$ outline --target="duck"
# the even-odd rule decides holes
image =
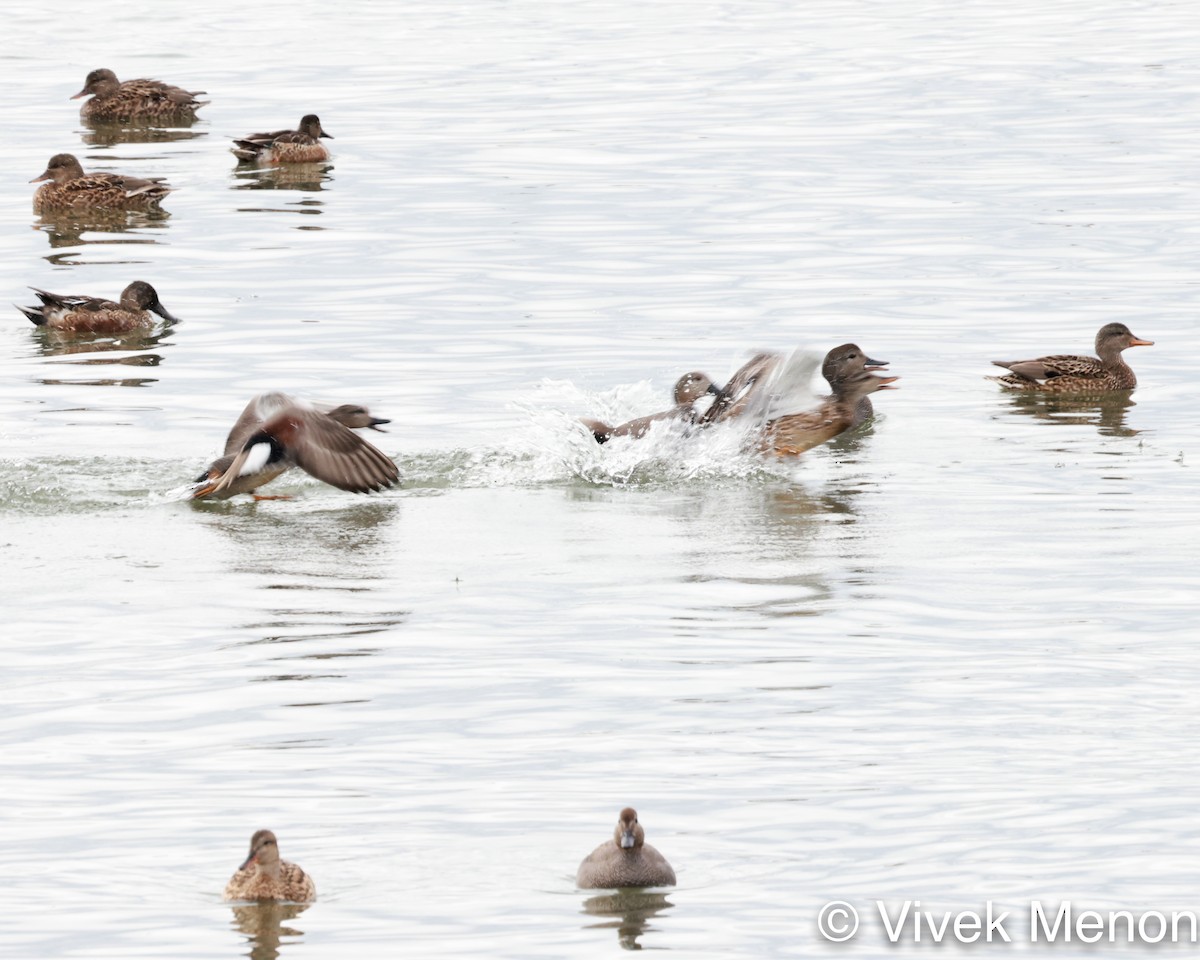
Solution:
[[[841,377],[833,382],[834,395],[826,398],[814,409],[787,415],[767,421],[760,432],[758,446],[760,452],[781,456],[798,455],[832,438],[854,426],[861,400],[878,390],[897,389],[891,386],[899,377],[879,377],[864,369],[855,374]]]
[[[59,331],[86,333],[123,333],[153,325],[152,312],[168,322],[179,322],[162,304],[154,287],[143,281],[133,281],[122,291],[119,302],[93,297],[56,294],[30,287],[41,301],[40,306],[16,307],[36,325]]]
[[[33,203],[34,213],[76,212],[95,210],[147,210],[159,208],[160,201],[171,189],[162,178],[143,179],[112,173],[95,173],[86,176],[76,156],[64,153],[52,156],[44,173],[28,182],[52,181],[44,184],[35,192]]]
[[[206,91],[189,91],[157,80],[137,79],[121,82],[111,69],[101,68],[88,72],[83,89],[69,99],[91,98],[82,105],[80,113],[83,120],[96,122],[143,121],[193,121],[197,110],[209,102],[196,99]]]
[[[1114,322],[1102,326],[1096,335],[1095,344],[1096,357],[1073,355],[1053,355],[1024,361],[991,361],[996,365],[1011,371],[1008,375],[987,377],[1008,389],[1061,394],[1093,394],[1133,390],[1137,383],[1136,375],[1120,355],[1125,349],[1137,346],[1153,346],[1154,342],[1137,338],[1124,323]]]
[[[581,862],[577,872],[576,885],[582,889],[660,886],[676,886],[676,874],[666,859],[655,847],[645,843],[645,835],[634,808],[627,807],[621,810],[612,838],[601,844]]]
[[[195,481],[189,498],[224,500],[242,493],[249,494],[294,467],[343,490],[358,493],[376,492],[392,486],[400,479],[395,462],[352,431],[359,428],[379,430],[388,420],[372,416],[364,405],[345,404],[324,410],[281,393],[263,393],[250,401],[228,435],[223,455],[212,462]],[[254,496],[256,500],[287,498]]]
[[[719,395],[720,390],[708,375],[698,371],[691,371],[679,378],[673,388],[674,407],[666,411],[630,420],[615,427],[598,420],[584,418],[580,421],[592,434],[597,443],[604,444],[614,437],[629,437],[641,440],[655,422],[676,419],[694,422],[697,416],[695,402],[707,395]]]
[[[315,882],[298,865],[281,859],[275,834],[268,829],[259,829],[251,838],[249,855],[231,877],[224,891],[224,900],[261,900],[309,902],[316,900]]]
[[[831,349],[824,358],[821,369],[822,375],[830,385],[834,393],[821,399],[828,401],[834,401],[838,398],[839,390],[848,381],[857,377],[861,371],[875,371],[884,369],[889,362],[871,359],[856,344],[846,343]],[[869,394],[864,394],[860,398],[854,412],[850,427],[857,427],[873,416],[874,412]]]
[[[762,352],[754,355],[733,374],[724,387],[719,390],[715,399],[698,421],[701,426],[732,419],[746,413],[756,392],[755,388],[769,381],[779,369],[785,358],[782,354],[771,352]]]
[[[317,163],[327,161],[330,157],[329,151],[319,138],[334,138],[324,130],[318,117],[314,113],[302,117],[297,130],[282,130],[271,133],[257,133],[235,140],[231,151],[242,161],[273,163]]]

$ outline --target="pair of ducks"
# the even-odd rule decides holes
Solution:
[[[93,210],[149,211],[157,208],[171,189],[164,178],[141,178],[111,173],[86,174],[75,155],[64,153],[52,156],[45,171],[30,183],[47,181],[35,193],[33,203],[35,213]],[[83,89],[71,99],[91,97],[80,110],[83,120],[93,122],[181,123],[195,121],[195,111],[208,102],[196,99],[203,91],[189,91],[157,80],[139,79],[121,82],[110,69],[95,69],[87,75]],[[231,150],[240,160],[272,164],[325,162],[330,154],[320,138],[331,138],[315,114],[304,115],[297,129],[252,134],[235,140]]]
[[[665,857],[654,847],[645,843],[645,836],[634,809],[628,806],[622,810],[612,838],[599,845],[579,866],[576,879],[577,886],[584,889],[661,886],[675,886],[675,873]],[[256,832],[251,838],[249,855],[232,876],[224,891],[224,900],[283,900],[308,903],[316,899],[315,882],[297,865],[281,859],[277,839],[272,831],[263,829]]]
[[[854,343],[834,347],[824,358],[821,371],[833,391],[815,409],[767,419],[759,429],[756,440],[759,451],[794,456],[867,420],[874,414],[869,394],[890,387],[899,378],[875,376],[874,372],[884,369],[888,362],[871,359]],[[601,445],[616,437],[642,438],[656,422],[676,420],[698,427],[741,418],[764,409],[771,382],[780,372],[786,359],[781,354],[761,352],[736,371],[724,387],[718,387],[707,374],[695,371],[683,375],[674,386],[674,405],[671,409],[613,426],[589,418],[581,421]],[[713,400],[703,409],[700,402],[711,395]]]

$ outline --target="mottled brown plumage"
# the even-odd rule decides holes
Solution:
[[[586,889],[655,886],[672,886],[676,884],[675,873],[663,855],[653,847],[645,843],[643,829],[638,822],[636,810],[628,807],[621,811],[612,838],[599,846],[580,863],[576,879],[577,886]]]
[[[1095,343],[1097,357],[1074,355],[1053,355],[1025,361],[992,361],[996,365],[1012,371],[1009,375],[987,377],[1009,389],[1080,395],[1088,395],[1133,389],[1137,382],[1135,374],[1122,357],[1122,352],[1129,347],[1154,345],[1152,341],[1142,340],[1134,336],[1124,323],[1108,323],[1097,332]]]
[[[259,829],[251,838],[249,855],[228,882],[224,892],[224,900],[280,900],[300,902],[309,902],[316,899],[315,883],[298,865],[280,859],[276,837],[272,831]]]
[[[36,325],[70,333],[122,333],[141,328],[151,327],[154,323],[152,314],[156,314],[169,322],[177,321],[160,302],[156,291],[149,283],[134,281],[125,288],[118,302],[86,296],[60,295],[32,288],[40,301],[40,305],[18,308]]]
[[[636,418],[614,427],[598,420],[584,418],[580,421],[591,431],[596,441],[602,444],[614,437],[630,437],[637,440],[645,436],[654,422],[667,420],[681,420],[694,423],[697,418],[696,401],[709,394],[718,394],[719,390],[708,376],[702,372],[692,371],[679,378],[673,389],[673,397],[675,404],[671,409],[647,416]]]
[[[41,213],[85,212],[91,210],[148,210],[158,208],[160,202],[170,191],[163,178],[141,179],[118,174],[104,173],[85,174],[77,158],[69,154],[58,154],[51,158],[45,171],[29,182],[52,181],[44,184],[35,193],[33,201],[34,212]]]
[[[189,91],[157,80],[141,79],[120,82],[112,70],[101,68],[92,71],[86,76],[84,88],[70,99],[91,98],[81,106],[81,117],[86,121],[101,123],[116,122],[189,122],[195,119],[196,110],[207,103],[196,98],[205,91]]]
[[[227,438],[224,453],[196,479],[191,499],[226,499],[242,493],[250,493],[294,467],[343,490],[359,493],[378,491],[394,485],[400,477],[394,461],[352,431],[356,428],[376,429],[391,421],[371,416],[364,406],[346,404],[324,411],[277,392],[256,396],[243,411]]]
[[[860,400],[876,390],[895,389],[889,386],[899,377],[876,377],[863,368],[857,375],[837,380],[833,385],[834,392],[815,409],[779,417],[767,422],[762,429],[758,445],[761,451],[782,456],[797,455],[830,439],[853,426]]]
[[[235,146],[231,150],[240,160],[267,163],[310,163],[323,162],[329,159],[329,151],[319,138],[334,138],[324,131],[317,115],[304,115],[297,130],[283,130],[270,133],[255,133],[234,141]]]

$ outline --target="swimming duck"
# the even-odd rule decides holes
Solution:
[[[224,900],[283,900],[307,903],[316,899],[315,883],[298,865],[280,859],[276,837],[271,830],[262,829],[255,832],[251,839],[249,855],[229,880],[224,892]]]
[[[123,290],[119,302],[84,296],[59,295],[31,287],[42,303],[36,306],[18,307],[34,324],[56,330],[85,333],[121,333],[153,325],[152,312],[169,322],[178,322],[161,303],[155,290],[150,284],[142,281],[134,281]]]
[[[666,411],[634,419],[615,427],[598,420],[584,418],[580,421],[592,432],[596,442],[603,444],[613,437],[626,436],[636,439],[642,438],[654,423],[661,420],[682,419],[693,423],[696,418],[695,402],[706,395],[721,392],[706,374],[694,370],[679,378],[673,389],[674,407]]]
[[[84,88],[70,99],[93,97],[81,106],[81,116],[85,121],[102,122],[133,121],[191,121],[195,119],[195,111],[209,102],[195,99],[205,91],[189,91],[157,80],[141,79],[120,82],[112,70],[101,68],[92,71],[86,76]]]
[[[212,462],[194,482],[191,499],[226,499],[242,493],[251,493],[295,466],[322,481],[351,492],[362,493],[382,490],[395,484],[400,477],[394,461],[353,432],[353,428],[377,429],[390,420],[373,417],[365,407],[348,403],[324,411],[281,393],[264,393],[252,399],[237,420],[227,439],[223,456]]]
[[[636,811],[629,806],[621,811],[611,840],[605,841],[583,860],[578,869],[576,880],[577,887],[586,889],[657,886],[672,886],[676,884],[675,873],[663,855],[652,846],[645,843],[643,827],[639,824]]]
[[[758,445],[761,452],[779,455],[797,455],[830,439],[853,426],[861,400],[877,390],[896,389],[890,386],[899,377],[876,377],[865,368],[856,374],[840,377],[833,384],[834,394],[826,399],[815,409],[787,415],[770,420],[763,426]]]
[[[1075,394],[1092,394],[1133,389],[1137,383],[1135,374],[1120,354],[1129,347],[1154,345],[1152,341],[1143,340],[1134,336],[1124,323],[1109,323],[1099,329],[1095,341],[1096,357],[1069,355],[1056,355],[1021,361],[992,361],[996,365],[1012,371],[1009,375],[987,377],[1010,389]]]
[[[334,138],[324,131],[318,116],[310,114],[302,118],[297,130],[283,130],[270,133],[256,133],[234,141],[235,145],[231,150],[240,160],[270,163],[315,163],[327,161],[331,155],[319,138]]]
[[[146,210],[158,208],[161,200],[171,189],[162,178],[141,179],[112,173],[85,174],[78,160],[73,155],[64,153],[52,156],[44,173],[29,182],[33,183],[50,180],[34,192],[33,205],[35,213],[98,210]]]
[[[822,366],[822,375],[829,383],[834,392],[823,400],[834,401],[838,396],[839,386],[852,379],[856,378],[860,372],[880,370],[887,366],[887,362],[870,359],[856,344],[848,343],[831,349],[825,356]],[[873,406],[869,395],[863,395],[855,408],[851,427],[858,426],[873,416]]]

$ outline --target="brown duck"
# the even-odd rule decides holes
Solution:
[[[227,499],[242,493],[251,493],[295,466],[316,478],[344,490],[359,493],[379,491],[394,485],[400,479],[397,467],[391,459],[352,431],[356,428],[378,429],[390,420],[373,417],[365,407],[348,403],[324,411],[281,393],[266,393],[254,398],[238,418],[227,439],[223,456],[212,462],[194,482],[191,499]]]
[[[298,129],[252,134],[234,141],[235,146],[231,150],[240,160],[267,163],[317,163],[327,161],[330,156],[328,149],[320,142],[320,138],[334,138],[324,130],[318,117],[310,113],[301,119]]]
[[[139,79],[120,82],[112,70],[101,68],[92,71],[86,76],[84,88],[70,99],[90,98],[80,109],[83,120],[101,123],[110,122],[158,121],[163,122],[189,122],[195,119],[195,111],[208,103],[197,99],[205,91],[189,91],[157,80]]]
[[[1108,323],[1097,332],[1095,343],[1096,357],[1072,355],[1053,355],[1025,361],[992,361],[996,365],[1012,371],[1009,375],[987,377],[1009,389],[1080,395],[1132,390],[1137,384],[1136,375],[1120,355],[1126,348],[1137,346],[1152,346],[1153,342],[1136,338],[1124,323]]]
[[[73,155],[64,153],[52,156],[44,173],[29,182],[52,181],[44,184],[35,193],[33,201],[34,213],[84,212],[98,210],[148,210],[158,208],[161,200],[171,189],[162,178],[141,179],[118,174],[106,173],[85,174],[78,160]]]
[[[899,377],[877,377],[864,368],[854,375],[838,379],[833,384],[833,395],[827,398],[815,409],[784,416],[769,421],[763,426],[758,445],[762,452],[783,456],[800,454],[836,436],[854,425],[860,401],[876,390],[893,389],[890,385]]]
[[[676,419],[694,422],[697,416],[695,402],[706,395],[721,393],[706,374],[694,370],[679,378],[673,389],[674,406],[669,410],[631,420],[614,427],[598,420],[584,418],[580,421],[591,431],[596,441],[602,444],[614,437],[628,437],[639,439],[645,436],[652,424],[659,421]]]
[[[576,880],[577,886],[584,889],[658,886],[673,886],[677,883],[675,873],[663,855],[653,847],[645,843],[644,832],[632,807],[622,809],[611,840],[605,841],[583,860],[578,869]]]
[[[271,831],[263,829],[255,832],[251,839],[249,855],[229,880],[224,892],[224,900],[281,900],[299,902],[309,902],[316,899],[315,883],[298,865],[280,859],[276,836]]]
[[[152,326],[154,322],[152,314],[156,314],[169,322],[178,322],[161,303],[153,286],[143,281],[134,281],[123,290],[119,302],[84,296],[60,295],[32,288],[42,304],[28,307],[18,307],[34,324],[70,333],[123,333]]]
[[[862,371],[877,371],[887,366],[887,362],[870,359],[856,344],[848,343],[834,348],[827,353],[822,364],[822,374],[834,392],[823,400],[828,401],[837,401],[839,392],[849,381],[857,378]],[[857,427],[873,416],[873,406],[869,395],[862,395],[854,411],[851,427]]]

